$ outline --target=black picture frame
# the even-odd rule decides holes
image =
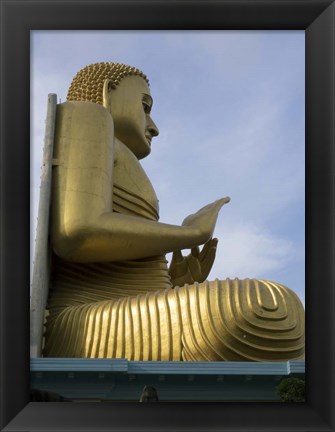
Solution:
[[[115,1],[85,0],[59,1],[1,0],[1,194],[1,314],[0,427],[5,431],[148,431],[334,431],[335,380],[334,323],[334,172],[335,64],[335,6],[333,0],[243,0]],[[279,30],[304,29],[306,37],[306,318],[307,351],[306,356],[307,386],[307,402],[291,404],[275,403],[162,403],[157,404],[87,403],[47,403],[29,402],[29,223],[30,207],[29,190],[30,162],[29,140],[30,82],[30,30],[81,29],[181,30],[236,29]]]

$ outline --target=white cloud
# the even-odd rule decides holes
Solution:
[[[219,231],[215,234],[220,237],[220,245],[215,265],[213,268],[211,276],[218,277],[217,275],[233,278],[233,277],[246,278],[262,278],[267,279],[273,273],[284,268],[294,255],[295,251],[292,241],[270,233],[263,227],[245,224],[241,225],[231,226]],[[223,231],[221,236],[220,231]]]

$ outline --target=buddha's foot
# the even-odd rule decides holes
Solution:
[[[292,359],[302,359],[304,355],[304,309],[298,297],[289,289],[276,283],[258,280],[227,280],[221,281],[207,282],[135,296],[122,298],[116,301],[104,301],[67,308],[48,320],[44,355],[50,357],[124,358],[131,360],[240,361],[284,361]]]

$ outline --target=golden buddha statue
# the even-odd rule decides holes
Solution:
[[[66,102],[57,106],[53,176],[51,232],[53,259],[43,355],[49,357],[125,358],[132,360],[198,361],[282,361],[304,358],[304,309],[295,293],[280,284],[263,280],[225,280],[205,281],[214,262],[217,240],[212,238],[219,211],[229,198],[219,199],[186,218],[180,227],[159,222],[158,202],[154,189],[139,161],[150,153],[152,140],[160,132],[150,116],[153,102],[146,76],[136,68],[114,63],[97,63],[84,68],[73,79]],[[165,256],[168,252],[174,252],[169,269]],[[182,249],[191,249],[190,256],[182,256]]]

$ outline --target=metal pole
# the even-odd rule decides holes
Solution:
[[[52,164],[55,127],[57,99],[57,94],[49,94],[48,98],[46,124],[42,168],[38,214],[35,245],[35,253],[33,266],[31,300],[30,331],[30,353],[31,357],[37,357],[41,356],[42,348],[43,330],[45,309],[47,301],[49,288],[50,268],[49,226],[49,219],[51,198]]]

